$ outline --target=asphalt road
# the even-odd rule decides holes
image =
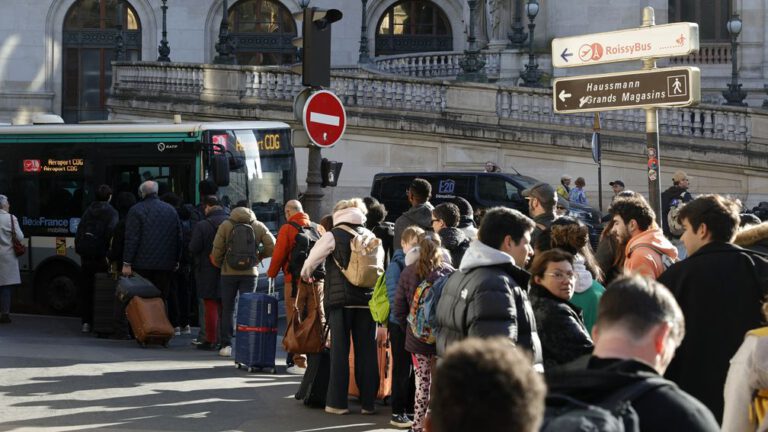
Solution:
[[[217,353],[197,350],[190,343],[193,337],[184,335],[172,339],[169,348],[153,347],[142,349],[135,342],[101,339],[80,333],[79,319],[12,314],[13,324],[0,325],[0,431],[78,431],[82,430],[133,431],[268,431],[272,432],[347,431],[396,431],[388,428],[389,407],[378,405],[376,416],[359,415],[360,407],[354,400],[350,402],[351,414],[343,416],[326,414],[322,410],[308,408],[293,398],[300,382],[300,377],[284,374],[284,352],[278,351],[278,373],[274,375],[247,372],[236,368],[232,360],[219,357]]]

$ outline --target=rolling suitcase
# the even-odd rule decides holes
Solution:
[[[388,334],[386,340],[382,343],[377,343],[377,356],[378,362],[379,384],[376,399],[382,401],[386,404],[391,396],[392,382],[392,368],[393,368],[391,347]],[[350,374],[348,394],[352,396],[359,397],[359,390],[356,383],[354,371],[354,348],[350,340],[350,349],[349,366]]]
[[[116,299],[115,294],[117,283],[116,279],[109,273],[96,273],[94,276],[94,289],[93,302],[94,308],[93,315],[92,330],[96,336],[101,338],[108,337],[116,331],[115,308]]]
[[[278,316],[278,301],[274,294],[274,282],[270,280],[268,294],[258,293],[249,293],[241,294],[238,301],[236,324],[235,351],[235,363],[238,368],[245,367],[250,373],[256,369],[267,370],[272,373],[276,373],[275,361],[277,344]]]
[[[133,297],[126,308],[126,314],[132,330],[138,343],[143,347],[149,344],[160,344],[167,347],[170,340],[174,335],[174,329],[168,320],[164,302],[162,298],[151,298]]]
[[[324,350],[318,353],[307,354],[307,368],[299,388],[295,396],[296,400],[302,400],[305,405],[317,408],[323,408],[325,407],[329,381],[330,377],[330,355],[328,350]]]

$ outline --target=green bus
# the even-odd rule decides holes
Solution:
[[[77,312],[80,260],[74,249],[74,237],[82,214],[92,201],[99,185],[107,183],[113,190],[113,197],[124,190],[138,195],[138,186],[148,178],[158,182],[160,195],[172,191],[186,203],[197,205],[199,201],[198,182],[207,177],[219,184],[219,198],[229,206],[245,199],[262,222],[276,232],[284,221],[283,204],[297,196],[296,165],[290,127],[286,123],[259,121],[233,121],[226,122],[57,124],[14,126],[0,126],[0,193],[8,196],[13,214],[18,218],[29,252],[19,258],[23,284],[14,294],[14,311],[21,312],[71,314]]]

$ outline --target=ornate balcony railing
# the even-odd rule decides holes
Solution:
[[[387,73],[405,76],[433,78],[456,77],[462,70],[459,62],[465,54],[462,52],[423,52],[415,53],[385,56],[379,56],[374,59],[374,64],[378,70]],[[486,63],[485,70],[489,78],[493,79],[498,78],[500,67],[500,54],[496,52],[483,52]]]
[[[670,64],[676,65],[681,64],[715,65],[716,64],[730,64],[732,53],[730,43],[708,43],[704,44],[701,44],[699,51],[688,56],[674,57],[670,58]]]

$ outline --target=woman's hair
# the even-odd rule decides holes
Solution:
[[[334,213],[341,210],[355,207],[361,210],[364,215],[367,214],[367,209],[362,199],[358,198],[350,198],[352,199],[338,201],[334,207],[333,212]]]
[[[416,265],[417,275],[421,280],[425,278],[443,263],[443,254],[441,248],[441,241],[439,235],[431,232],[427,233],[423,233],[419,238],[419,258]]]
[[[582,177],[578,177],[575,181],[576,186],[579,187],[584,187],[585,185],[585,179]]]
[[[413,225],[406,228],[401,235],[401,241],[407,244],[413,242],[414,240],[418,242],[425,232],[422,228],[416,225]],[[396,248],[401,245],[395,245]]]
[[[564,216],[555,220],[550,227],[551,248],[559,248],[574,255],[581,255],[585,261],[585,266],[592,275],[594,279],[602,282],[603,278],[603,273],[598,264],[595,258],[589,243],[589,230],[583,223],[572,217]]]
[[[559,262],[568,261],[573,267],[574,259],[574,255],[562,249],[555,248],[536,254],[529,270],[532,277],[538,276],[538,277],[543,278],[546,271],[547,267],[550,262]]]

